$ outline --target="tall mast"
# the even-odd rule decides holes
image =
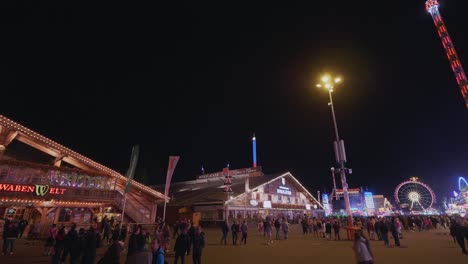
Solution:
[[[465,102],[465,105],[468,109],[468,82],[466,76],[454,47],[453,43],[449,35],[446,27],[440,14],[438,9],[439,5],[438,0],[427,0],[426,3],[426,10],[430,13],[432,17],[438,34],[441,40],[451,67],[453,72],[454,72],[457,83],[459,86],[463,97]]]
[[[257,166],[257,161],[256,144],[256,138],[254,133],[252,139],[252,140],[253,160],[253,167],[256,168]]]

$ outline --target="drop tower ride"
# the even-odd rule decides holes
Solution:
[[[451,67],[462,94],[462,96],[465,102],[465,105],[468,109],[468,82],[466,76],[454,47],[453,43],[448,33],[447,29],[439,12],[439,4],[437,0],[427,0],[426,3],[426,10],[430,13],[432,17],[438,34],[441,40]]]

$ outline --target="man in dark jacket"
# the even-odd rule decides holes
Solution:
[[[274,224],[276,232],[276,240],[280,240],[280,233],[281,223],[278,217],[277,219],[276,217],[276,221],[275,219]]]
[[[395,246],[399,247],[400,246],[400,242],[399,238],[397,222],[395,218],[392,218],[391,222],[390,229],[391,232],[395,242]]]
[[[194,225],[192,225],[194,224],[190,225],[190,227],[187,232],[188,235],[190,240],[189,244],[192,245],[192,242],[196,233],[196,229]],[[189,246],[187,253],[188,256],[190,253],[191,246]]]
[[[83,264],[90,263],[94,263],[95,261],[96,252],[97,244],[97,237],[95,231],[93,227],[90,227],[86,235],[85,239],[85,243],[83,251],[82,262]]]
[[[11,221],[4,229],[4,241],[2,255],[7,254],[7,250],[9,245],[10,247],[10,254],[13,254],[14,246],[16,240],[18,236],[19,231],[18,224],[17,222]]]
[[[71,255],[73,250],[73,257],[76,257],[76,252],[75,248],[77,247],[78,238],[78,234],[76,230],[76,224],[73,224],[71,228],[65,236],[64,241],[64,249],[61,260],[62,262],[66,262],[69,253]]]
[[[223,237],[221,239],[221,244],[227,245],[227,236],[229,231],[229,227],[227,223],[227,221],[223,221],[221,228],[222,229]]]
[[[464,254],[468,254],[467,250],[466,250],[464,238],[465,234],[464,235],[465,231],[464,228],[456,219],[452,220],[451,227],[450,226],[451,233],[455,238],[462,250],[463,255]]]
[[[177,264],[180,256],[181,260],[181,264],[185,264],[185,256],[190,246],[190,239],[187,233],[187,229],[184,229],[180,235],[177,238],[175,242],[174,250],[175,254],[175,259],[174,263]]]
[[[381,222],[380,228],[381,236],[385,246],[389,247],[388,231],[389,231],[388,225],[388,221],[389,220],[385,219]]]
[[[21,219],[19,223],[19,234],[18,238],[22,238],[22,236],[27,225],[28,225],[28,221],[27,221],[23,219]]]
[[[206,242],[205,239],[205,235],[202,231],[201,233],[201,228],[199,225],[196,229],[194,237],[192,241],[193,246],[193,250],[192,254],[193,264],[201,264],[201,259],[202,251],[205,246]]]
[[[233,245],[237,245],[238,235],[239,230],[240,232],[240,226],[238,222],[237,221],[233,221],[235,222],[231,225],[231,229]]]

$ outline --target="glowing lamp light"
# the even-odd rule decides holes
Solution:
[[[325,75],[321,78],[322,82],[326,83],[329,82],[330,78],[328,75]]]
[[[458,193],[455,191],[453,191],[453,195],[455,198],[458,197]]]

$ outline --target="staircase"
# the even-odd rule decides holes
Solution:
[[[131,195],[127,195],[127,198],[125,208],[125,215],[137,223],[146,223],[144,224],[152,223],[155,221],[151,219],[150,220],[151,213],[152,212],[139,204]],[[120,209],[121,210],[123,210],[124,196],[119,190],[117,197],[114,201],[114,205]]]

